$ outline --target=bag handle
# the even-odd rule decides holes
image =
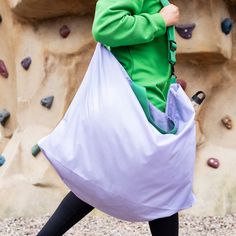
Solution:
[[[171,82],[175,83],[176,81],[176,77],[174,68],[176,61],[176,53],[177,45],[175,37],[175,26],[173,25],[167,27],[167,34],[168,40],[169,62],[171,66]],[[168,0],[160,0],[160,1],[163,6],[164,7],[170,4]]]
[[[163,130],[154,120],[151,114],[150,108],[148,104],[147,94],[146,93],[146,89],[143,87],[134,83],[131,83],[131,87],[137,98],[146,116],[149,121],[160,133],[165,134],[176,134],[177,132],[177,128],[175,123],[171,119],[171,129],[167,130]],[[175,25],[167,27],[168,48],[168,59],[171,66],[171,71],[170,84],[175,83],[176,83],[176,76],[174,72],[174,66],[176,62],[176,51],[177,47],[175,37]],[[168,5],[170,4],[168,0],[160,0],[160,1],[163,6],[163,7]]]

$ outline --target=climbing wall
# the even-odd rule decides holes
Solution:
[[[56,1],[50,0],[1,0],[0,5],[0,49],[0,152],[0,198],[2,202],[0,210],[0,218],[11,216],[31,216],[38,215],[53,211],[64,196],[68,190],[36,145],[37,140],[49,133],[58,123],[67,109],[82,80],[93,52],[95,44],[91,35],[91,30],[95,1],[81,0]],[[198,202],[186,212],[197,215],[222,215],[236,211],[236,174],[234,170],[236,166],[236,136],[234,124],[236,120],[236,108],[234,104],[236,97],[234,90],[236,83],[234,78],[236,65],[236,47],[234,43],[236,39],[236,32],[233,25],[236,15],[234,5],[236,1],[210,0],[206,1],[200,0],[176,0],[172,2],[180,7],[181,19],[176,28],[176,35],[178,47],[176,73],[180,82],[185,88],[186,93],[191,97],[196,91],[203,91],[207,96],[197,113],[196,120],[198,133],[197,138],[197,155],[194,179],[194,190]]]
[[[197,115],[198,139],[198,144],[195,174],[194,179],[194,191],[197,197],[197,202],[194,207],[187,211],[194,214],[211,215],[222,215],[236,211],[236,189],[235,174],[236,160],[235,156],[236,152],[236,134],[234,125],[236,120],[236,108],[234,104],[236,100],[235,87],[236,83],[234,70],[235,66],[235,29],[232,24],[235,20],[235,10],[234,5],[221,1],[204,1],[198,0],[190,3],[186,0],[176,1],[175,2],[180,8],[181,13],[180,27],[177,26],[177,40],[179,47],[178,55],[177,59],[178,63],[177,70],[179,77],[187,81],[187,93],[190,95],[199,90],[204,91],[207,97]],[[191,35],[187,40],[181,36],[184,32]],[[186,24],[188,29],[183,29]]]

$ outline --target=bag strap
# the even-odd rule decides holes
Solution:
[[[175,27],[174,25],[172,26],[168,26],[167,29],[168,44],[169,58],[169,62],[171,66],[171,78],[170,78],[172,83],[175,83],[176,81],[176,77],[174,68],[176,61],[176,52],[177,46],[175,36]],[[160,1],[163,6],[164,7],[170,4],[168,0],[160,0]]]
[[[177,132],[177,128],[174,122],[172,120],[171,129],[169,130],[163,130],[154,120],[151,114],[151,112],[148,104],[148,100],[145,88],[132,82],[131,87],[139,102],[146,116],[149,121],[160,133],[165,134],[176,134]],[[166,83],[169,85],[173,83],[176,83],[176,76],[174,72],[174,66],[176,62],[176,51],[177,47],[175,39],[175,28],[174,26],[171,26],[167,27],[168,48],[169,53],[168,58],[169,62],[171,66],[171,75],[169,83]],[[163,7],[169,5],[169,1],[167,0],[160,0],[160,1],[163,6]]]

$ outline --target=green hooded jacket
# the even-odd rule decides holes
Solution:
[[[171,68],[168,62],[168,44],[165,21],[159,13],[162,7],[160,0],[98,0],[96,7],[94,20],[92,28],[92,33],[95,40],[109,47],[113,54],[126,70],[132,80],[136,83],[146,88],[147,96],[150,101],[161,111],[165,111],[167,93],[169,89],[169,79],[171,75]]]

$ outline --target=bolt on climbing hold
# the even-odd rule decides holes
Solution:
[[[225,35],[229,34],[231,32],[233,25],[233,20],[229,18],[225,18],[221,23],[221,28],[223,33],[225,33]]]
[[[233,124],[232,123],[232,118],[231,120],[230,116],[227,115],[221,119],[222,124],[228,129],[232,129]]]
[[[209,158],[207,162],[208,166],[212,167],[213,168],[218,168],[220,164],[218,159],[214,158]]]
[[[181,79],[177,79],[176,83],[177,81],[178,85],[179,83],[180,85],[185,92],[187,85],[186,81]]]
[[[1,166],[5,163],[5,159],[1,154],[0,156],[0,166]]]
[[[35,157],[39,154],[41,150],[39,146],[37,145],[39,144],[36,144],[32,147],[31,152],[34,157]]]
[[[59,31],[61,36],[64,38],[67,38],[71,31],[70,30],[68,26],[67,25],[63,25],[60,29]]]
[[[10,113],[5,109],[0,109],[0,122],[2,125],[3,126],[4,126],[6,122],[9,118],[10,117]]]
[[[41,105],[47,107],[49,110],[51,108],[54,98],[54,96],[50,96],[43,98],[41,101]]]
[[[0,59],[0,73],[4,78],[8,78],[9,74],[5,65],[4,61]]]
[[[23,59],[21,62],[22,67],[26,70],[28,70],[30,66],[32,61],[30,57],[26,57],[28,58]]]
[[[206,98],[206,94],[202,91],[199,91],[193,95],[191,99],[192,104],[195,110],[196,112],[197,110],[202,103],[205,99]]]
[[[179,24],[175,25],[175,28],[178,33],[181,37],[185,39],[189,39],[192,38],[192,33],[196,25],[195,23],[190,23],[192,24]]]

